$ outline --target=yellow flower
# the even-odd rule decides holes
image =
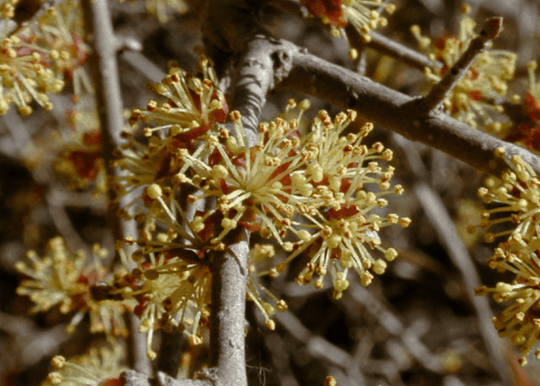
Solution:
[[[154,330],[160,328],[171,331],[174,327],[184,332],[188,337],[191,344],[203,343],[200,328],[208,323],[212,272],[210,256],[201,252],[197,253],[186,245],[175,241],[176,237],[172,232],[169,236],[159,232],[154,240],[138,239],[139,249],[127,257],[119,242],[118,247],[126,272],[117,276],[113,286],[106,291],[108,295],[134,305],[133,311],[140,319],[139,332],[147,333],[147,356],[153,360],[157,355],[152,348]],[[125,242],[132,245],[135,241],[128,237]]]
[[[198,144],[215,133],[215,124],[224,122],[228,109],[224,96],[218,88],[218,82],[211,64],[207,58],[201,56],[199,63],[202,79],[179,69],[176,63],[171,62],[169,72],[161,83],[150,85],[149,88],[164,97],[165,101],[161,104],[153,100],[149,101],[146,109],[134,109],[129,120],[132,125],[139,121],[144,124],[143,134],[149,138],[146,145],[134,139],[132,134],[124,131],[123,136],[130,140],[123,148],[116,164],[127,173],[115,179],[114,187],[120,197],[153,183],[161,184],[165,187],[172,185],[171,180],[181,171],[184,164],[182,160],[182,151],[186,150],[190,153],[202,151]],[[124,209],[121,215],[126,216],[128,207],[139,201],[136,199]],[[208,155],[196,153],[197,157]]]
[[[85,33],[82,9],[79,0],[69,0],[59,4],[54,8],[49,9],[39,20],[39,44],[47,49],[48,58],[46,58],[46,64],[51,66],[57,78],[65,82],[71,81],[73,85],[74,100],[77,102],[84,93],[93,93],[93,88],[92,83],[88,74],[83,67],[89,57],[89,49],[85,42]]]
[[[500,182],[491,181],[489,188],[479,188],[479,196],[487,203],[497,203],[503,205],[483,212],[482,227],[487,228],[500,224],[511,223],[511,228],[495,233],[486,233],[486,241],[491,242],[500,237],[509,236],[506,240],[501,242],[487,261],[490,268],[503,272],[509,271],[515,275],[510,282],[499,282],[493,289],[483,286],[476,289],[476,295],[487,295],[492,293],[495,301],[513,303],[492,319],[500,337],[509,336],[512,343],[521,346],[523,356],[518,360],[521,365],[527,364],[526,357],[540,338],[540,258],[540,229],[539,225],[540,213],[540,183],[535,172],[530,165],[517,155],[507,159],[503,148],[498,148],[495,153],[506,161],[510,169],[504,173]],[[535,356],[540,360],[540,350],[535,350]]]
[[[128,332],[123,320],[124,306],[108,300],[97,301],[93,298],[90,290],[91,286],[106,279],[107,272],[100,261],[107,256],[107,252],[96,244],[93,248],[93,256],[89,259],[83,251],[72,253],[68,251],[62,238],[57,236],[49,241],[47,254],[41,258],[33,251],[27,252],[27,257],[30,263],[18,262],[16,267],[19,272],[30,278],[23,280],[17,290],[17,294],[28,296],[35,304],[31,312],[44,312],[57,305],[60,312],[64,314],[75,312],[68,329],[71,333],[87,312],[89,313],[91,325],[90,329],[91,333],[104,332],[110,335],[117,335],[126,336]]]

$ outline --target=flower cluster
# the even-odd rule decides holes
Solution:
[[[153,100],[149,101],[146,109],[134,108],[129,120],[130,125],[140,122],[146,126],[143,130],[144,136],[148,138],[148,143],[144,144],[135,139],[133,134],[126,131],[122,134],[128,141],[116,162],[117,166],[126,171],[125,175],[117,179],[114,187],[119,197],[153,183],[168,185],[170,181],[180,169],[182,164],[178,155],[183,148],[192,153],[199,142],[206,139],[216,123],[221,123],[225,121],[228,109],[224,96],[218,88],[217,78],[208,59],[202,56],[199,62],[199,69],[202,75],[202,79],[180,69],[176,62],[169,62],[169,72],[162,82],[148,85],[149,89],[164,97],[163,103]],[[127,215],[125,207],[122,215]]]
[[[5,114],[8,110],[11,103],[16,105],[21,115],[28,116],[33,111],[29,104],[34,100],[48,111],[53,107],[46,93],[59,93],[64,85],[63,81],[57,78],[52,70],[43,63],[44,54],[42,48],[33,44],[33,32],[24,30],[15,35],[8,36],[3,28],[3,34],[0,38],[0,76],[1,80],[0,89],[0,114]],[[9,27],[11,20],[3,19],[4,25]]]
[[[311,261],[297,279],[300,284],[310,283],[314,273],[320,277],[313,285],[321,289],[325,273],[330,270],[337,299],[348,285],[347,274],[351,267],[361,276],[363,285],[369,285],[373,277],[369,269],[381,275],[386,267],[385,261],[373,258],[368,249],[378,249],[390,262],[398,255],[394,248],[382,248],[377,232],[382,228],[394,224],[408,225],[411,220],[392,214],[382,215],[375,213],[377,208],[384,208],[388,203],[384,197],[390,194],[403,194],[403,188],[399,185],[389,188],[394,169],[389,166],[385,171],[376,160],[392,160],[392,151],[377,142],[369,148],[361,143],[374,126],[366,124],[358,134],[339,135],[357,115],[352,111],[338,114],[333,121],[326,111],[321,111],[312,123],[311,132],[301,139],[296,118],[288,121],[281,118],[260,125],[255,146],[249,146],[239,113],[235,111],[230,114],[234,124],[232,131],[222,128],[219,134],[200,146],[207,149],[191,154],[186,150],[181,151],[181,160],[189,167],[175,176],[178,191],[186,184],[201,191],[199,195],[187,195],[188,202],[195,203],[200,200],[216,200],[215,207],[196,213],[189,227],[217,251],[224,250],[226,234],[240,226],[267,238],[273,237],[289,255],[285,262],[278,265],[274,272],[283,272],[285,265],[305,250],[310,255]],[[379,187],[379,192],[365,190],[371,184]],[[288,111],[296,107],[295,101],[290,101]],[[300,104],[300,112],[307,107],[305,102]],[[201,158],[200,154],[209,154],[208,159]],[[298,241],[288,241],[288,237],[296,237]],[[154,199],[162,199],[154,194]]]
[[[230,112],[230,122],[226,123],[228,108],[208,59],[202,57],[199,63],[200,77],[185,73],[172,62],[166,79],[149,87],[166,99],[161,102],[151,100],[145,109],[133,109],[130,124],[143,123],[142,134],[148,140],[140,143],[135,134],[123,133],[128,140],[116,162],[126,173],[115,180],[115,188],[119,195],[133,195],[131,202],[121,209],[120,215],[134,217],[139,225],[138,239],[126,238],[123,243],[139,248],[130,254],[119,245],[125,271],[106,291],[107,297],[135,303],[134,312],[141,317],[140,331],[147,332],[147,355],[153,359],[152,341],[154,329],[180,329],[188,335],[192,344],[202,343],[201,327],[208,323],[211,281],[214,256],[227,250],[228,236],[238,228],[258,233],[264,238],[272,238],[290,256],[276,265],[273,246],[257,244],[250,252],[247,298],[254,302],[266,319],[266,326],[272,330],[276,325],[270,318],[275,312],[287,310],[287,305],[259,284],[256,279],[263,275],[278,275],[285,270],[286,264],[304,252],[311,260],[296,280],[301,284],[308,284],[317,275],[314,285],[322,289],[325,274],[330,271],[337,299],[348,286],[347,276],[350,268],[358,273],[366,286],[373,278],[371,271],[381,275],[387,266],[385,260],[373,257],[369,250],[379,250],[388,262],[396,258],[396,249],[382,247],[378,234],[380,229],[393,224],[408,225],[410,220],[385,211],[387,195],[404,193],[400,185],[391,188],[392,167],[384,168],[378,163],[390,161],[394,155],[379,142],[369,147],[361,143],[374,126],[367,123],[358,134],[342,134],[355,117],[355,112],[340,113],[333,120],[325,110],[318,113],[307,135],[301,135],[300,124],[304,111],[311,105],[307,100],[300,103],[290,100],[284,113],[273,121],[260,123],[254,143],[249,143],[239,111]]]
[[[69,0],[61,3],[56,7],[48,10],[38,21],[38,29],[32,39],[41,47],[45,47],[46,56],[42,61],[44,66],[53,70],[56,77],[65,82],[71,81],[73,85],[74,101],[78,101],[84,92],[93,93],[93,88],[89,76],[83,67],[89,57],[89,49],[84,42],[85,33],[82,10],[79,0]]]
[[[511,283],[499,282],[493,289],[483,286],[476,289],[476,295],[493,294],[493,298],[498,302],[513,302],[506,309],[493,318],[494,325],[501,337],[509,336],[512,343],[521,346],[523,356],[518,360],[521,365],[527,364],[526,357],[540,338],[540,257],[540,181],[531,166],[518,156],[513,156],[509,161],[505,155],[504,151],[501,147],[495,153],[506,161],[511,169],[503,174],[501,183],[492,182],[489,188],[481,188],[478,195],[487,203],[497,203],[502,205],[486,211],[482,214],[482,227],[487,228],[503,223],[512,223],[513,227],[509,230],[486,234],[486,241],[493,242],[496,238],[509,236],[506,240],[500,243],[488,261],[490,267],[501,272],[507,271],[516,275]],[[540,360],[540,350],[535,350],[535,356]]]
[[[59,355],[52,358],[51,363],[56,371],[49,373],[47,380],[41,386],[50,386],[54,385],[69,386],[122,386],[123,382],[120,378],[120,373],[125,369],[120,363],[123,359],[123,354],[122,350],[118,345],[111,348],[103,347],[98,350],[93,348],[88,354],[70,359],[69,361]]]
[[[67,250],[64,240],[59,236],[49,241],[47,254],[41,258],[33,250],[26,253],[29,263],[19,262],[16,266],[17,270],[29,278],[22,281],[17,290],[17,294],[28,296],[35,305],[31,311],[36,312],[46,311],[56,306],[62,314],[75,313],[67,330],[71,332],[88,312],[90,318],[90,329],[91,333],[104,332],[111,336],[125,336],[128,332],[123,320],[124,306],[107,300],[101,301],[96,301],[91,294],[91,286],[105,280],[107,273],[101,262],[107,255],[106,251],[97,245],[92,248],[92,257],[88,258],[83,251],[72,253]]]
[[[154,329],[162,329],[169,332],[176,328],[188,335],[190,344],[195,345],[202,343],[200,328],[209,323],[209,312],[212,262],[208,255],[196,251],[177,241],[177,236],[172,230],[169,234],[158,233],[155,240],[138,240],[139,249],[128,255],[123,248],[122,243],[118,243],[117,248],[123,261],[124,272],[118,272],[112,286],[105,290],[106,297],[134,304],[133,312],[140,318],[139,332],[147,334],[147,356],[153,360],[157,355],[152,347]],[[132,246],[136,241],[130,237],[125,237],[124,242]]]
[[[487,131],[496,132],[502,130],[503,124],[494,118],[503,111],[501,106],[495,104],[495,99],[507,97],[507,82],[513,78],[517,54],[506,51],[489,49],[481,52],[472,64],[466,74],[456,85],[444,102],[444,108],[447,113],[473,127],[477,127]],[[460,58],[476,35],[474,31],[477,23],[469,16],[470,7],[464,5],[458,36],[448,34],[440,37],[433,42],[428,37],[421,35],[420,27],[416,25],[410,29],[419,43],[420,49],[428,55],[431,60],[440,62],[442,66],[427,67],[424,71],[431,84],[439,82],[446,73]]]
[[[365,41],[369,41],[371,38],[369,34],[371,31],[380,26],[384,27],[388,23],[386,17],[382,16],[381,12],[385,11],[389,14],[393,13],[395,9],[394,5],[385,0],[302,0],[301,2],[309,11],[312,15],[321,19],[326,24],[331,26],[333,35],[340,36],[341,32],[340,29],[345,28],[349,22],[356,29]]]

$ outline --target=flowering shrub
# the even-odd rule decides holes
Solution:
[[[495,301],[507,305],[492,321],[500,336],[521,347],[520,365],[525,365],[530,351],[540,360],[540,312],[540,196],[537,159],[529,153],[467,126],[494,133],[537,150],[540,88],[535,79],[536,63],[528,64],[529,83],[520,108],[508,96],[517,60],[516,55],[504,50],[484,50],[500,32],[501,18],[490,18],[478,35],[470,6],[463,6],[458,34],[429,39],[415,25],[411,29],[424,55],[371,31],[386,24],[395,6],[386,0],[216,1],[147,0],[147,11],[164,23],[171,7],[181,14],[189,8],[200,17],[207,58],[199,48],[195,74],[181,70],[177,61],[168,62],[168,72],[160,82],[147,84],[147,91],[154,94],[148,102],[121,117],[121,108],[113,105],[114,61],[122,40],[83,22],[83,4],[95,10],[102,0],[85,3],[73,0],[44,4],[33,14],[29,5],[10,0],[0,6],[3,30],[0,45],[0,114],[5,114],[13,103],[24,118],[38,105],[52,110],[51,93],[63,92],[68,118],[63,128],[47,133],[48,121],[44,119],[42,134],[18,132],[29,120],[5,119],[8,139],[0,138],[0,152],[15,146],[8,157],[23,155],[36,183],[29,189],[51,208],[52,223],[63,237],[51,238],[43,255],[31,251],[15,266],[22,279],[15,292],[30,299],[32,314],[56,311],[69,320],[68,333],[88,319],[95,346],[100,339],[115,345],[132,333],[145,333],[144,352],[154,363],[129,355],[132,367],[153,366],[159,380],[142,376],[133,382],[128,371],[120,377],[122,354],[118,348],[94,350],[79,359],[52,358],[55,369],[44,384],[131,386],[131,382],[176,384],[158,370],[172,374],[179,368],[189,377],[206,365],[202,355],[209,353],[209,368],[198,372],[201,383],[246,384],[245,319],[255,319],[243,309],[249,300],[268,330],[259,335],[270,342],[282,330],[307,343],[306,350],[327,356],[329,362],[345,368],[356,362],[352,354],[318,338],[319,332],[302,326],[304,319],[275,313],[299,308],[294,291],[325,290],[345,308],[352,302],[369,316],[389,323],[381,327],[400,339],[376,337],[394,359],[409,356],[433,373],[458,372],[462,354],[448,350],[427,360],[420,337],[406,338],[410,330],[396,322],[382,301],[359,288],[347,292],[355,281],[380,293],[401,293],[404,286],[391,280],[374,280],[391,268],[399,280],[413,280],[425,266],[443,277],[446,293],[457,293],[442,262],[425,261],[423,254],[404,248],[397,232],[413,223],[399,213],[416,210],[403,196],[405,188],[392,180],[400,165],[371,122],[354,122],[361,113],[410,138],[447,151],[481,169],[493,172],[509,166],[499,179],[493,176],[477,194],[489,207],[483,212],[480,227],[486,229],[485,241],[499,243],[486,265],[510,277],[492,286],[479,286],[475,295],[492,295]],[[390,68],[386,59],[365,67],[372,48],[421,69],[435,90],[424,97],[413,97],[389,89],[347,69],[337,67],[271,35],[272,25],[262,25],[263,6],[299,13],[307,11],[316,29],[323,23],[334,36],[359,33],[365,42],[349,52],[362,74],[374,71],[380,80]],[[426,194],[429,173],[424,173],[423,156],[411,145],[401,145],[410,173],[421,180],[413,189],[438,232],[422,231],[444,236],[447,219],[443,209],[433,209],[436,194]],[[329,104],[312,114],[310,101],[289,99],[279,115],[264,109],[267,95],[281,86],[297,88],[346,110],[336,114]],[[70,207],[83,207],[84,223],[92,216],[109,217],[112,233],[77,231]],[[129,30],[140,9],[126,11],[114,27]],[[88,240],[99,240],[115,252],[96,244],[88,251],[71,252],[65,244],[83,245]],[[122,59],[138,68],[151,69],[143,52]],[[368,329],[336,328],[331,318],[326,318],[333,333],[355,336]],[[403,383],[393,370],[413,367],[404,360],[397,366],[372,366],[391,370],[393,383]],[[84,68],[89,63],[103,72],[94,85]],[[108,206],[84,202],[100,194],[107,195]],[[84,101],[94,102],[94,91],[105,105],[87,109]],[[176,334],[185,336],[185,343],[166,348]],[[91,62],[106,51],[95,48],[109,39],[111,52]],[[40,233],[31,228],[32,242],[40,243]],[[336,386],[337,379],[327,375],[324,384]],[[57,113],[50,121],[64,121],[65,113]],[[137,348],[126,340],[125,348],[133,354]],[[485,151],[503,145],[494,156]],[[397,85],[412,89],[395,75]],[[139,318],[126,324],[127,313]],[[404,255],[406,262],[389,264]],[[174,354],[181,348],[185,351],[181,359]],[[438,2],[423,2],[436,9]],[[37,142],[52,142],[38,149]],[[13,202],[16,209],[28,203]]]

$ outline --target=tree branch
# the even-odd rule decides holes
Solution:
[[[427,56],[419,52],[389,38],[375,31],[370,32],[370,41],[366,42],[352,25],[348,24],[345,30],[350,46],[357,49],[361,52],[365,48],[370,48],[405,63],[410,66],[424,72],[425,67],[435,68],[442,67],[442,63],[430,60]],[[307,18],[308,14],[307,10],[296,1],[292,0],[270,0],[269,4],[279,10],[293,14],[303,19]],[[312,17],[306,20],[318,25],[325,26],[321,19],[316,17]]]
[[[223,253],[216,253],[212,273],[212,292],[210,342],[210,366],[215,368],[215,374],[220,385],[247,385],[247,377],[245,363],[245,314],[246,286],[248,271],[249,234],[247,230],[241,229],[236,235],[234,242],[229,244],[228,249]]]
[[[232,106],[242,114],[242,121],[250,146],[254,146],[256,142],[260,117],[268,92],[288,74],[292,66],[292,59],[297,48],[291,43],[264,35],[258,34],[246,44],[241,57],[233,84],[233,91]]]
[[[330,63],[306,52],[298,51],[294,54],[293,66],[287,78],[281,83],[279,87],[300,91],[327,101],[341,108],[357,110],[364,117],[402,135],[410,140],[420,142],[443,151],[481,171],[498,176],[507,169],[506,163],[492,152],[499,147],[504,147],[509,156],[518,154],[538,172],[540,172],[540,159],[525,149],[498,139],[458,121],[439,111],[427,112],[420,98],[414,98],[374,82],[349,70]]]

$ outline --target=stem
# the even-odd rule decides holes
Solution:
[[[212,281],[211,327],[210,334],[210,366],[215,367],[219,384],[240,386],[247,385],[247,377],[245,363],[245,310],[248,254],[249,250],[249,233],[243,229],[236,234],[237,238],[229,246],[226,252],[215,254]]]
[[[439,62],[430,60],[427,56],[415,50],[409,48],[381,34],[374,31],[369,34],[371,38],[369,42],[365,42],[355,28],[349,24],[345,29],[349,43],[353,47],[358,49],[365,47],[370,48],[404,63],[423,72],[426,67],[432,68],[443,66]]]
[[[125,125],[122,113],[123,107],[118,74],[116,54],[116,41],[106,0],[81,0],[83,11],[87,42],[92,49],[92,53],[89,60],[96,91],[96,97],[97,109],[101,127],[102,139],[102,150],[105,162],[106,171],[109,179],[115,178],[116,172],[112,165],[113,151],[120,146],[120,133]],[[151,364],[144,354],[144,350],[139,350],[141,336],[136,329],[134,321],[131,319],[131,336],[128,342],[130,349],[131,367],[145,373],[151,373]],[[137,234],[134,221],[122,221],[117,215],[117,205],[109,205],[108,212],[108,221],[112,228],[114,240],[121,240],[123,236],[129,234],[133,236]],[[115,195],[109,184],[108,194],[110,203],[115,203]]]
[[[256,35],[246,45],[241,57],[233,84],[234,84],[232,103],[233,109],[237,109],[242,115],[242,121],[250,146],[256,145],[258,126],[262,109],[266,102],[266,97],[269,91],[287,75],[292,65],[292,58],[297,48],[291,43],[262,35]]]
[[[449,69],[441,80],[433,86],[428,95],[424,96],[424,102],[425,106],[428,111],[434,110],[441,106],[444,100],[463,76],[465,75],[476,58],[486,47],[488,43],[499,35],[502,30],[503,19],[499,17],[487,19],[479,35],[470,42],[469,46],[456,63]]]

